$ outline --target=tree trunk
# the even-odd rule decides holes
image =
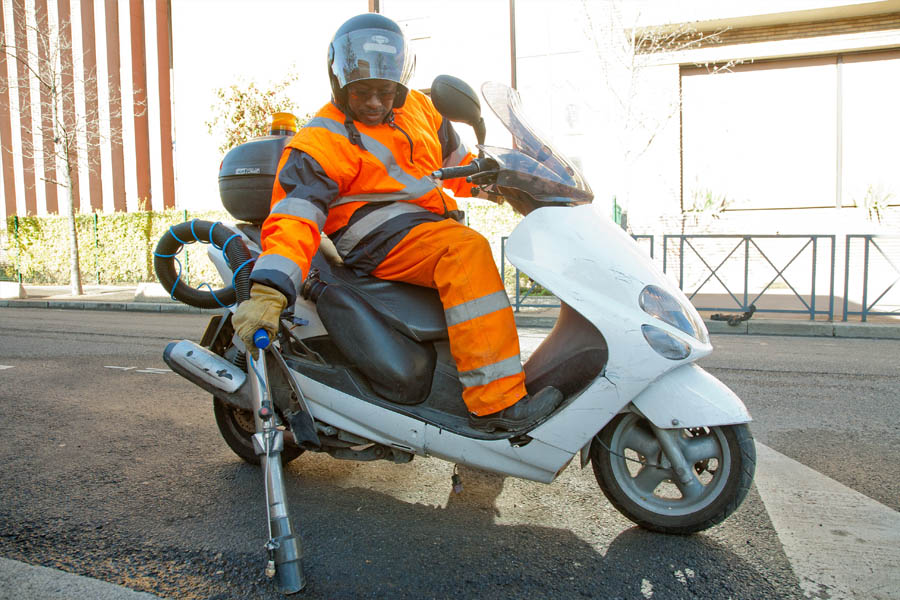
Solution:
[[[70,270],[71,278],[70,282],[72,295],[78,296],[83,294],[82,283],[79,262],[79,254],[77,236],[77,231],[75,213],[75,200],[73,190],[71,172],[71,166],[66,164],[66,184],[69,203],[68,219],[69,223],[70,251]]]

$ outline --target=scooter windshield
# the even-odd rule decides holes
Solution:
[[[524,190],[543,204],[580,204],[592,201],[593,194],[583,176],[573,164],[554,148],[527,122],[522,110],[520,97],[517,91],[497,82],[487,82],[482,87],[482,93],[490,108],[512,134],[515,150],[486,146],[480,147],[486,154],[498,162],[501,172],[497,184]]]

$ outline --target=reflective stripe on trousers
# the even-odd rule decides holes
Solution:
[[[477,232],[450,219],[416,226],[393,248],[372,274],[379,278],[410,283],[436,289],[443,304],[448,325],[450,347],[464,387],[463,398],[469,411],[478,415],[491,414],[512,405],[526,395],[514,316],[492,256],[489,243]]]

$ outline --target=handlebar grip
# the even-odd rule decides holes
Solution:
[[[257,348],[262,350],[267,348],[270,344],[270,339],[268,334],[266,330],[261,328],[255,332],[253,338],[253,342],[256,347]]]
[[[432,176],[439,179],[449,179],[465,177],[476,174],[481,170],[481,166],[474,161],[468,165],[457,167],[448,167],[433,172]]]

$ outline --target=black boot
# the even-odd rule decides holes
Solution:
[[[472,428],[489,433],[498,430],[515,431],[528,429],[542,419],[547,416],[559,405],[563,398],[562,393],[555,388],[548,386],[533,395],[528,395],[509,407],[498,412],[482,416],[469,415],[469,423]]]

